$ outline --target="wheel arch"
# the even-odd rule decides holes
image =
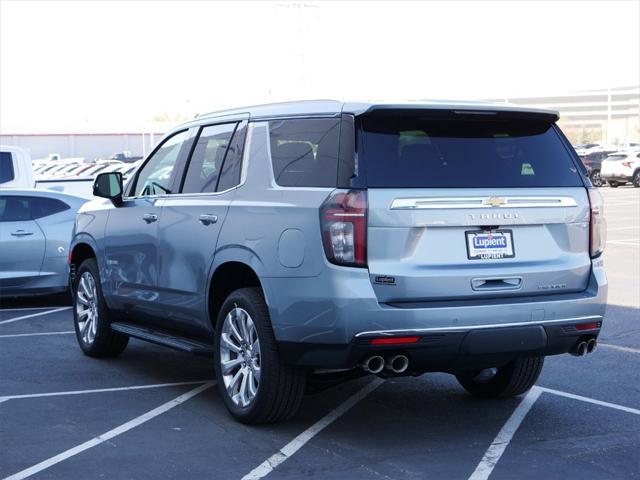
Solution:
[[[269,298],[268,289],[264,280],[260,273],[261,269],[257,269],[248,262],[237,259],[230,259],[222,262],[216,262],[215,268],[213,268],[208,287],[207,296],[207,305],[209,317],[213,326],[215,326],[220,309],[225,300],[231,292],[240,288],[248,288],[255,287],[260,289],[269,307]]]

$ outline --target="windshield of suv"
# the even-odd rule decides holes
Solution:
[[[367,186],[374,188],[437,188],[546,187],[579,186],[583,185],[569,152],[550,122],[531,119],[449,117],[439,118],[381,115],[362,118],[358,159],[364,164]]]

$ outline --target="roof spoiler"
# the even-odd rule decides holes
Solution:
[[[422,107],[385,105],[372,105],[370,108],[360,114],[364,116],[388,116],[392,115],[401,116],[416,116],[432,118],[477,118],[514,119],[527,120],[525,119],[554,123],[558,121],[560,117],[558,112],[550,110],[521,108],[508,106],[502,107],[503,106],[477,108],[461,107],[447,108],[426,106]]]

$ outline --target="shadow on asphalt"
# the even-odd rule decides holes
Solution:
[[[69,306],[71,305],[71,297],[69,293],[59,293],[61,294],[32,296],[26,297],[18,297],[0,298],[0,309],[19,308],[33,308],[46,307]]]

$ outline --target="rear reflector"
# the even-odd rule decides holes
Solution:
[[[371,345],[391,345],[404,344],[417,343],[421,337],[415,336],[411,337],[401,337],[381,338],[371,339]]]
[[[580,331],[585,330],[590,330],[600,328],[601,324],[601,322],[592,322],[594,323],[589,323],[577,325],[576,324],[575,329]]]

